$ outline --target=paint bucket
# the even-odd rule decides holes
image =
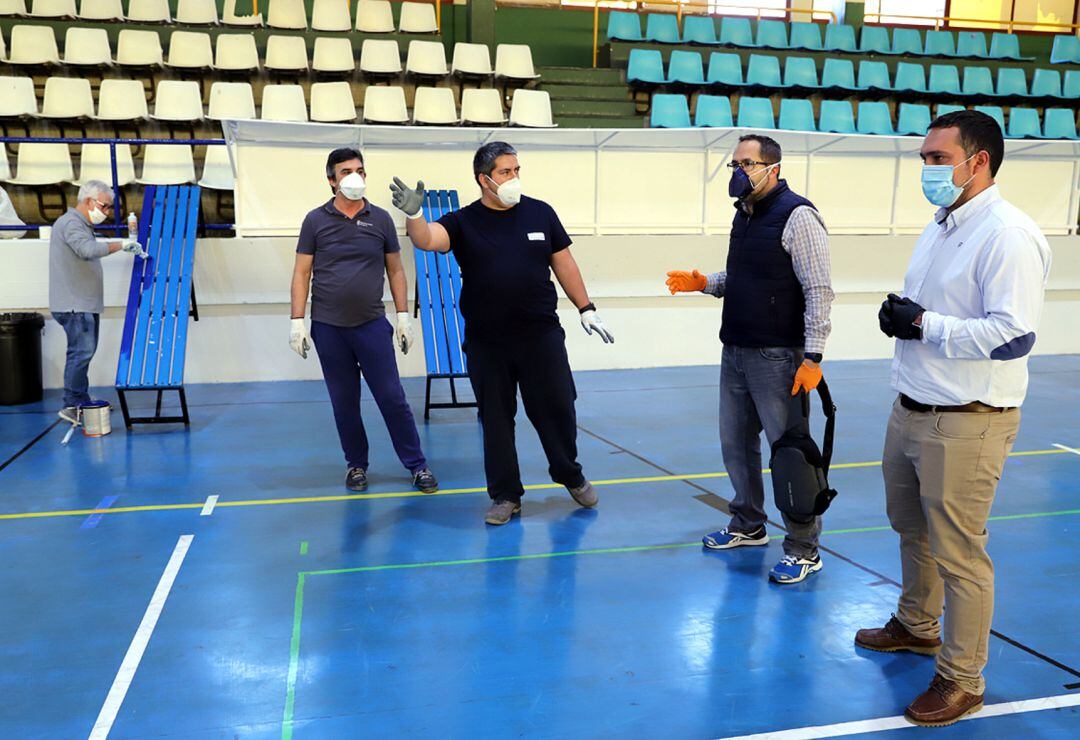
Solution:
[[[80,413],[84,435],[90,437],[97,437],[111,433],[111,405],[106,401],[94,401],[94,402],[80,406]]]

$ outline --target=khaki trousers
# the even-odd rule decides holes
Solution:
[[[937,672],[971,694],[984,694],[983,668],[986,664],[994,597],[994,568],[985,548],[988,538],[986,525],[1005,461],[1013,446],[1020,420],[1020,410],[987,413],[919,412],[904,409],[897,399],[889,419],[883,458],[887,513],[892,527],[899,535],[903,584],[896,617],[911,633],[921,638],[942,637],[943,645],[937,659]],[[939,625],[944,605],[944,632]]]

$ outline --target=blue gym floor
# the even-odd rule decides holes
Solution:
[[[192,426],[142,426],[127,434],[117,410],[111,436],[93,439],[78,434],[63,448],[54,391],[39,405],[0,408],[0,551],[4,608],[0,609],[0,738],[76,738],[89,734],[178,540],[195,535],[112,728],[111,737],[256,738],[455,737],[714,738],[898,716],[933,676],[932,658],[858,651],[851,642],[856,628],[884,624],[895,605],[899,567],[896,537],[886,523],[879,461],[890,398],[887,362],[828,362],[825,369],[840,413],[832,483],[841,493],[826,516],[822,573],[799,585],[779,588],[765,578],[780,554],[780,529],[768,547],[722,554],[702,551],[700,536],[727,523],[720,508],[731,495],[717,445],[717,367],[577,373],[580,457],[601,498],[597,511],[578,510],[564,490],[550,484],[538,440],[522,416],[518,442],[527,494],[522,518],[500,528],[486,527],[480,436],[473,410],[437,410],[420,435],[443,491],[430,497],[412,493],[369,396],[362,407],[373,448],[369,493],[350,496],[325,388],[318,381],[188,386]],[[1080,447],[1080,356],[1035,357],[1021,431],[994,505],[990,545],[997,569],[997,604],[987,677],[986,705],[1079,693],[1080,454],[1054,446]],[[1080,737],[1080,711],[1073,707],[976,719],[941,730],[906,729],[877,733],[894,737]],[[409,379],[405,384],[420,419],[424,383]],[[220,497],[211,515],[199,515],[212,494]]]

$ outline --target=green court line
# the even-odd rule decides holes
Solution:
[[[298,575],[294,604],[293,628],[290,645],[290,659],[287,677],[287,690],[282,729],[282,740],[292,740],[296,686],[299,663],[299,654],[305,583],[308,576],[378,572],[530,560],[536,560],[587,555],[616,554],[681,549],[701,546],[700,541],[688,543],[675,543],[656,545],[588,549],[441,561],[390,564],[309,571],[301,571]],[[990,517],[988,521],[1005,521],[1080,514],[1080,509],[995,516]],[[875,526],[822,531],[822,536],[831,535],[892,531],[890,526]]]
[[[298,574],[294,603],[293,629],[290,646],[290,659],[287,677],[287,690],[282,729],[282,740],[291,740],[293,733],[293,722],[295,699],[295,688],[298,670],[301,627],[306,574],[302,572]]]
[[[302,556],[307,554],[309,545],[308,541],[303,541],[300,543],[299,554]]]
[[[367,500],[417,498],[479,493],[487,492],[484,486],[443,490],[429,494],[413,491],[403,491],[380,493],[368,493],[286,498],[219,501],[214,510],[242,507],[305,504]],[[205,500],[194,503],[141,505],[117,507],[106,509],[80,509],[0,514],[0,521],[68,517],[83,517],[96,514],[107,515],[141,512],[153,512],[203,508]],[[663,475],[601,480],[592,481],[595,486],[608,486],[727,478],[729,474],[721,472]],[[1012,452],[1009,457],[1023,457],[1070,454],[1069,450],[1055,449]],[[881,460],[834,464],[830,470],[869,468],[881,466]],[[524,490],[556,490],[564,487],[554,483],[524,485]],[[762,471],[768,475],[769,468]]]

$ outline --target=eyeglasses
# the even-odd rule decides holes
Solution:
[[[114,206],[112,203],[103,203],[95,198],[94,200],[101,210],[107,212],[113,210]]]
[[[727,164],[726,166],[733,171],[740,169],[747,170],[756,165],[767,166],[774,163],[772,163],[761,161],[748,160],[738,161],[733,161]]]

